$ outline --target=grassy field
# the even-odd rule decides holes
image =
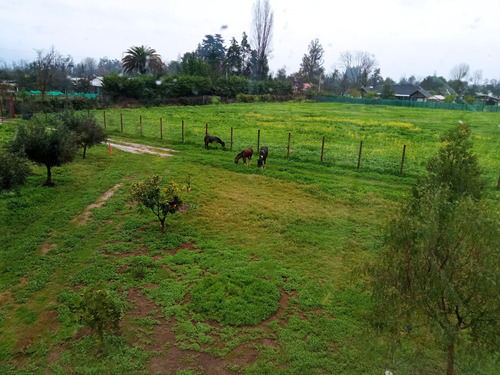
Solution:
[[[191,107],[174,107],[113,110],[94,112],[115,142],[125,141],[175,149],[173,157],[128,153],[102,145],[87,150],[87,157],[52,171],[56,188],[44,188],[45,168],[35,166],[27,184],[17,191],[0,193],[0,225],[3,235],[0,248],[0,374],[19,374],[383,374],[387,369],[397,374],[442,374],[445,363],[442,349],[435,346],[424,326],[392,336],[378,332],[371,325],[368,267],[383,247],[384,226],[424,169],[426,160],[438,150],[440,135],[461,121],[470,123],[475,150],[488,178],[490,203],[498,208],[500,194],[496,189],[500,168],[500,114],[322,103],[263,103]],[[106,334],[102,353],[97,351],[95,337],[87,328],[75,322],[68,307],[83,287],[104,280],[126,311],[118,332]],[[128,199],[131,184],[154,174],[191,186],[182,212],[167,218],[167,231],[162,234],[152,213],[139,211]],[[465,342],[457,353],[457,374],[492,374],[499,368],[500,358],[468,351]],[[268,169],[256,168],[258,130],[261,144],[269,147]],[[253,146],[255,154],[251,167],[233,164],[237,152]],[[225,140],[226,150],[212,144],[209,151],[202,146],[206,123],[209,133]],[[7,142],[21,121],[0,124],[0,142]],[[400,175],[403,144],[406,148],[404,168]],[[364,142],[358,169],[360,142]],[[287,153],[289,132],[291,137],[289,157]],[[233,130],[233,144],[230,150],[231,126]],[[321,161],[322,138],[326,140]],[[160,140],[160,117],[163,125]]]

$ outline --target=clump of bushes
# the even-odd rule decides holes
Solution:
[[[27,178],[30,173],[30,169],[27,160],[17,155],[11,153],[0,151],[0,190],[10,189],[25,183]]]
[[[268,318],[278,310],[280,294],[275,285],[270,282],[250,275],[232,274],[206,276],[193,289],[191,295],[191,307],[197,312],[203,314],[206,319],[213,319],[225,325],[256,325]]]

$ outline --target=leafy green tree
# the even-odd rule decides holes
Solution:
[[[143,181],[133,184],[131,188],[131,199],[140,205],[150,209],[159,220],[161,224],[161,231],[165,231],[165,220],[168,214],[173,214],[178,211],[182,203],[181,191],[180,190],[176,183],[172,182],[166,187],[162,187],[160,184],[160,176],[154,175]]]
[[[181,61],[181,74],[185,75],[205,77],[206,78],[210,78],[212,75],[212,70],[209,64],[200,58],[194,53],[186,53],[183,57]]]
[[[442,95],[452,94],[456,94],[455,90],[450,86],[444,77],[433,75],[435,76],[428,76],[421,81],[420,86],[427,91]]]
[[[59,119],[63,126],[76,133],[77,137],[77,141],[83,148],[83,160],[86,156],[86,149],[104,142],[107,140],[107,135],[103,128],[97,124],[97,120],[93,114],[76,114],[72,111],[64,111]]]
[[[229,48],[227,50],[225,61],[225,70],[228,75],[241,75],[242,71],[242,58],[241,54],[242,50],[241,46],[238,43],[235,38],[232,38]]]
[[[197,50],[197,54],[203,61],[207,62],[210,66],[212,71],[217,75],[223,74],[223,68],[225,60],[226,54],[226,49],[224,45],[224,40],[220,34],[213,35],[206,35],[201,45]]]
[[[393,90],[391,81],[390,81],[386,79],[384,82],[382,89],[381,98],[384,99],[394,99],[395,95],[395,91]]]
[[[447,353],[446,375],[452,375],[454,371],[456,343],[461,342],[467,345],[476,345],[495,350],[500,341],[497,333],[500,328],[500,301],[498,297],[498,286],[500,282],[500,263],[498,259],[498,239],[500,235],[500,219],[481,200],[485,187],[477,159],[471,152],[470,131],[466,124],[460,124],[444,134],[441,140],[446,144],[429,161],[427,167],[428,175],[421,179],[414,188],[414,193],[387,227],[386,247],[374,272],[374,296],[378,306],[377,312],[383,312],[385,321],[383,325],[394,328],[426,326]]]
[[[449,94],[445,96],[444,102],[447,103],[451,103],[455,102],[456,96],[456,95]]]
[[[475,103],[475,99],[473,95],[469,94],[464,97],[464,102],[465,100],[466,104],[473,105]]]
[[[40,165],[45,165],[47,172],[46,186],[53,186],[51,170],[53,166],[60,166],[73,160],[78,149],[76,137],[74,133],[63,127],[59,127],[49,130],[36,119],[27,126],[21,126],[18,128],[15,136],[8,146],[11,152],[24,154],[27,158]]]
[[[122,59],[123,67],[124,71],[129,74],[136,73],[144,74],[149,73],[157,73],[161,72],[162,67],[162,63],[160,55],[156,53],[155,49],[143,45],[141,46],[134,46],[130,48],[126,51],[126,56]]]
[[[375,68],[369,79],[368,84],[369,85],[374,87],[380,85],[384,83],[384,81],[381,75],[381,71],[380,68]]]
[[[488,210],[487,206],[468,197],[450,201],[450,191],[446,188],[421,191],[420,199],[414,198],[406,205],[389,225],[387,236],[387,248],[382,254],[375,280],[375,299],[379,303],[386,318],[400,330],[404,327],[427,326],[447,354],[447,375],[454,374],[455,347],[461,338],[466,345],[479,345],[494,349],[499,345],[500,313],[500,301],[498,297],[498,286],[500,282],[500,264],[498,260],[498,239],[500,235],[500,221]]]
[[[252,50],[250,43],[248,41],[248,35],[244,32],[242,36],[242,40],[240,44],[241,48],[241,58],[242,62],[241,71],[243,76],[247,78],[251,77],[256,68],[254,65],[257,55],[257,51]]]
[[[440,139],[443,144],[436,155],[430,158],[426,167],[428,174],[419,180],[418,185],[420,189],[415,189],[415,194],[418,198],[421,188],[426,186],[433,188],[449,188],[451,199],[456,199],[462,196],[467,195],[477,200],[481,198],[486,188],[486,181],[484,177],[477,158],[472,149],[473,145],[470,139],[471,131],[468,125],[464,123],[460,123],[454,128],[444,133]]]
[[[6,189],[10,189],[17,186],[24,184],[30,172],[30,169],[25,159],[18,156],[14,154],[3,151],[0,151],[0,190]]]
[[[364,98],[369,99],[374,99],[378,98],[378,93],[375,91],[370,91],[366,92],[363,96]]]
[[[324,49],[317,38],[310,42],[308,49],[308,54],[304,54],[300,68],[300,72],[307,80],[316,82],[319,78],[323,71],[323,59]]]

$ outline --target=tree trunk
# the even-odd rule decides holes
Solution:
[[[46,186],[54,186],[53,182],[52,184],[51,175],[51,166],[46,165],[47,173],[47,179],[45,183]]]
[[[85,145],[84,144],[83,153],[83,159],[85,159],[86,155],[86,150],[87,146]]]
[[[161,225],[161,231],[164,232],[165,230],[165,223],[164,225],[165,221],[165,217],[164,219],[160,219]]]
[[[454,373],[454,342],[452,342],[448,344],[448,349],[447,364],[447,368],[446,375],[453,375]]]

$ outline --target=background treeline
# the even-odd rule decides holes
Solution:
[[[243,33],[241,41],[232,38],[227,45],[220,34],[206,35],[194,51],[185,53],[176,60],[164,61],[155,49],[144,45],[131,47],[125,52],[122,60],[102,58],[98,61],[89,56],[76,64],[71,56],[63,56],[52,46],[48,51],[38,50],[35,61],[14,63],[9,67],[4,63],[0,68],[0,84],[1,108],[7,112],[10,110],[7,100],[14,94],[16,111],[26,111],[18,107],[30,105],[30,112],[39,111],[41,107],[45,112],[59,111],[70,106],[74,109],[93,109],[117,103],[122,104],[162,105],[167,104],[205,104],[211,100],[251,102],[255,101],[288,100],[294,95],[339,96],[360,97],[362,87],[408,83],[419,86],[431,93],[445,96],[448,102],[471,103],[478,92],[500,96],[500,81],[495,79],[484,79],[481,70],[473,71],[468,64],[460,63],[453,67],[448,80],[441,76],[416,77],[412,75],[395,80],[390,77],[383,77],[374,55],[364,51],[345,51],[340,54],[338,62],[327,73],[323,59],[324,49],[318,39],[311,41],[297,72],[288,73],[285,66],[276,72],[270,72],[267,54],[250,45],[247,35]],[[99,100],[71,99],[66,98],[47,99],[46,93],[51,91],[89,93],[99,93]],[[40,91],[40,97],[25,94],[34,90]],[[99,76],[99,83],[94,79]]]
[[[236,76],[220,77],[209,77],[185,75],[168,75],[157,79],[152,75],[143,75],[132,77],[114,74],[103,77],[102,93],[111,101],[115,102],[125,99],[135,99],[145,103],[158,104],[178,103],[189,102],[189,98],[206,101],[205,96],[217,96],[219,100],[257,101],[278,100],[282,99],[289,100],[293,94],[293,88],[290,83],[269,79],[270,80],[254,81],[245,77]]]

